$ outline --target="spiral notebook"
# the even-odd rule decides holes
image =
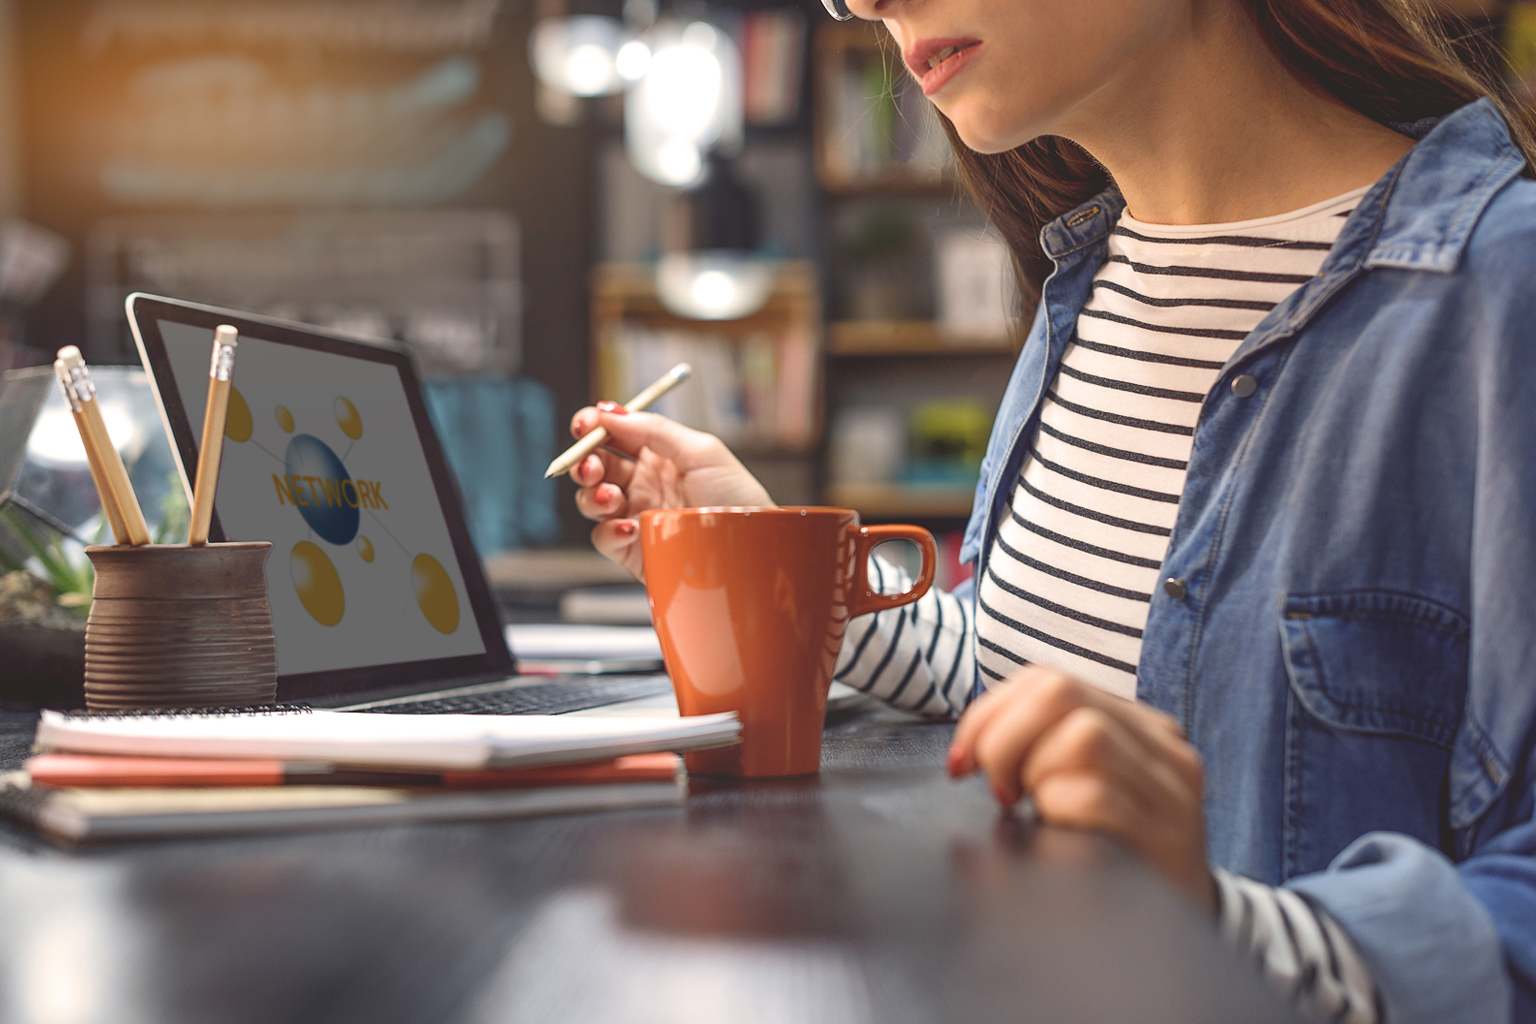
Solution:
[[[56,788],[32,783],[24,771],[0,774],[0,816],[15,820],[57,843],[72,845],[96,842],[343,829],[414,823],[485,820],[680,805],[687,795],[685,780],[464,791],[366,786],[293,786],[193,788]]]
[[[358,768],[449,773],[580,764],[660,751],[682,752],[737,743],[741,724],[734,714],[673,718],[574,718],[562,716],[386,715],[275,707],[262,709],[134,713],[42,713],[33,745],[38,751],[145,758],[306,761]],[[0,775],[0,815],[23,823],[50,840],[69,845],[105,841],[350,828],[407,823],[478,820],[681,804],[687,795],[685,776],[581,784],[569,778],[558,784],[468,790],[408,785],[324,785],[80,787],[40,785],[24,771]]]
[[[183,712],[160,714],[77,714],[42,711],[33,746],[40,751],[156,757],[264,758],[321,761],[350,766],[453,770],[569,764],[658,751],[684,752],[738,743],[740,721],[734,713],[687,717],[601,718],[539,715],[439,715],[405,716],[292,708],[245,711]]]

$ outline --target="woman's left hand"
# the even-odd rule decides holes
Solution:
[[[1117,839],[1202,906],[1215,908],[1215,886],[1206,861],[1203,815],[1203,772],[1201,759],[1174,718],[1146,705],[1122,699],[1058,671],[1031,664],[1003,684],[993,687],[968,708],[958,725],[948,755],[948,770],[953,777],[984,771],[999,801],[1010,806],[1026,794],[1032,797],[1039,819],[1047,823],[1101,831]]]

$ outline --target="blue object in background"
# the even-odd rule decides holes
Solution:
[[[555,453],[555,406],[549,390],[533,379],[469,378],[429,380],[424,385],[427,408],[458,481],[471,536],[482,558],[506,550],[551,543],[560,537],[555,481],[542,478]]]

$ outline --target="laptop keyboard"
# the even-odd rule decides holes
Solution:
[[[410,714],[557,714],[657,695],[671,690],[671,685],[665,676],[554,680],[504,689],[377,706],[360,710],[379,713]]]

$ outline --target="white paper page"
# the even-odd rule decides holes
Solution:
[[[320,711],[290,714],[152,716],[91,718],[44,711],[35,737],[39,747],[70,752],[143,756],[257,758],[321,760],[345,764],[441,768],[472,768],[537,759],[540,763],[557,763],[668,749],[687,749],[733,742],[741,727],[734,714],[673,718],[606,720],[554,716],[400,715]]]
[[[662,659],[662,653],[656,632],[651,626],[609,626],[561,623],[548,624],[516,624],[505,627],[508,643],[516,658],[533,660],[550,659]]]
[[[81,753],[141,756],[254,758],[321,760],[348,764],[440,768],[475,768],[485,765],[492,745],[488,733],[467,716],[410,716],[320,711],[288,714],[147,716],[94,718],[43,711],[35,741],[42,748]]]

